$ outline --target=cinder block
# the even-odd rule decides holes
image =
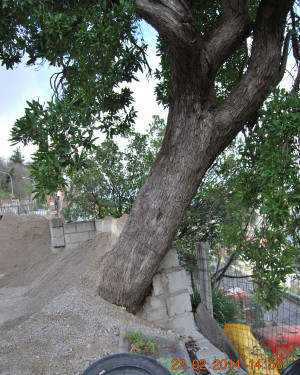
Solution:
[[[164,277],[162,278],[164,286],[164,288],[168,290],[170,294],[171,293],[176,293],[182,291],[186,291],[188,290],[185,271],[186,270],[182,269],[174,272],[165,273],[165,279]]]
[[[76,225],[76,230],[77,232],[81,232],[96,231],[95,223],[94,219],[93,221],[87,221],[77,222]]]
[[[55,227],[51,228],[51,236],[54,237],[62,237],[64,236],[64,232],[63,227]]]
[[[111,232],[111,225],[112,223],[115,219],[109,216],[107,216],[103,219],[97,220],[95,220],[95,225],[97,233],[102,233]]]
[[[72,223],[74,222],[70,223],[64,223],[64,231],[65,235],[67,233],[75,233],[76,231],[76,223]]]
[[[185,275],[186,281],[188,288],[192,287],[192,279],[191,272],[189,271],[185,271]]]
[[[164,287],[161,274],[157,273],[156,273],[153,278],[153,282],[152,280],[153,286],[153,294],[156,296],[163,295],[164,293]]]
[[[156,309],[166,307],[166,301],[165,297],[153,297],[153,296],[149,298],[149,304],[151,308],[152,309]]]
[[[159,321],[168,318],[168,315],[166,306],[153,310],[149,310],[145,312],[146,314],[146,319],[151,322]]]
[[[159,266],[157,271],[165,270],[170,268],[175,267],[179,265],[178,258],[178,256],[176,248],[173,247],[169,249],[169,250],[165,256],[162,260]]]
[[[187,293],[182,293],[175,296],[170,297],[166,299],[168,314],[171,318],[177,315],[180,315],[186,312],[191,312],[192,308],[189,294]]]
[[[63,247],[65,246],[65,242],[64,237],[52,237],[52,246],[55,247]]]
[[[187,334],[193,331],[197,330],[193,315],[192,313],[187,313],[180,315],[176,316],[173,318],[169,319],[167,323],[165,328],[170,328],[175,332],[180,333]]]
[[[51,218],[50,221],[50,226],[51,228],[55,228],[62,227],[63,226],[62,219],[60,218]]]
[[[80,243],[85,241],[89,239],[89,234],[87,233],[71,233],[71,242],[72,244],[76,243]]]
[[[66,245],[71,243],[71,234],[65,234],[64,238],[65,236],[65,241]]]

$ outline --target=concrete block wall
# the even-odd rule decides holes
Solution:
[[[52,251],[55,252],[61,251],[65,249],[71,249],[77,246],[81,243],[96,236],[98,234],[108,232],[119,236],[127,220],[128,215],[123,215],[121,218],[117,219],[108,216],[103,219],[86,221],[64,223],[62,219],[57,217],[50,219],[50,230],[52,242]]]
[[[64,236],[65,240],[66,248],[70,249],[75,247],[79,245],[81,243],[96,236],[97,232],[96,233],[95,221],[83,221],[79,222],[75,222],[65,223],[63,224],[64,232]]]
[[[197,329],[195,323],[189,294],[191,281],[189,276],[183,268],[179,265],[178,260],[177,252],[175,248],[171,248],[162,261],[156,273],[153,278],[153,289],[151,295],[147,297],[144,305],[138,315],[160,327],[169,328],[178,333],[188,333]]]

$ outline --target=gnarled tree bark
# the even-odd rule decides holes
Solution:
[[[259,7],[255,24],[250,23],[248,1],[230,0],[223,0],[222,4],[223,10],[218,24],[206,39],[201,36],[196,23],[186,3],[182,0],[136,0],[137,9],[142,17],[155,28],[165,40],[170,61],[171,73],[171,87],[169,113],[166,132],[162,147],[151,169],[150,173],[135,202],[125,227],[117,243],[105,261],[99,284],[99,294],[110,302],[127,307],[129,311],[136,312],[147,291],[157,267],[170,246],[179,228],[185,213],[198,188],[205,173],[217,156],[233,139],[258,109],[266,97],[270,87],[278,84],[282,77],[286,61],[282,51],[286,17],[293,4],[293,0],[262,0]],[[254,32],[250,62],[247,70],[228,97],[220,106],[215,106],[214,81],[218,70],[229,56],[245,41],[252,28]]]

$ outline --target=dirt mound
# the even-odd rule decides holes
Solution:
[[[0,349],[0,373],[7,375],[28,375],[41,374],[46,375],[69,374],[80,375],[92,363],[104,356],[117,353],[120,332],[125,326],[134,331],[140,330],[146,333],[173,336],[175,335],[156,328],[149,323],[129,313],[123,308],[111,304],[103,300],[98,294],[97,288],[99,271],[103,263],[103,258],[111,249],[117,238],[113,234],[103,233],[81,244],[76,248],[53,254],[45,237],[46,227],[49,235],[49,228],[46,219],[32,216],[25,219],[9,214],[0,225],[1,239],[8,243],[1,247],[1,263],[5,253],[5,264],[16,264],[20,267],[20,259],[24,260],[22,268],[16,269],[0,278],[0,328],[1,332]],[[11,262],[12,257],[15,261]]]
[[[44,217],[35,214],[31,214],[23,216],[19,216],[9,212],[5,214],[0,222],[0,275],[6,274],[28,266],[42,259],[51,252],[51,242],[49,226],[49,221]]]

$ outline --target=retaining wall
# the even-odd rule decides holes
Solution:
[[[171,248],[163,259],[156,273],[153,278],[153,287],[151,295],[147,297],[144,305],[138,315],[160,327],[169,328],[176,332],[183,333],[188,333],[197,329],[195,323],[190,299],[191,281],[190,275],[179,265],[177,252],[175,248]]]
[[[191,279],[189,274],[179,265],[176,248],[171,248],[163,259],[156,273],[153,278],[152,287],[152,294],[146,298],[146,300],[138,315],[147,320],[160,327],[169,328],[178,333],[188,333],[197,329],[194,319],[189,293],[191,290]],[[52,251],[55,252],[73,248],[77,246],[81,243],[101,233],[109,232],[119,236],[125,225],[128,215],[124,215],[121,219],[116,219],[109,217],[99,220],[67,223],[63,223],[62,218],[56,218],[50,219],[50,229],[52,241]]]
[[[116,219],[108,216],[103,219],[87,221],[64,223],[61,218],[50,218],[50,230],[52,242],[52,251],[55,252],[61,251],[65,249],[71,249],[77,246],[81,243],[96,236],[97,234],[102,233],[109,232],[119,236],[126,222],[128,215],[123,215],[120,219]]]

